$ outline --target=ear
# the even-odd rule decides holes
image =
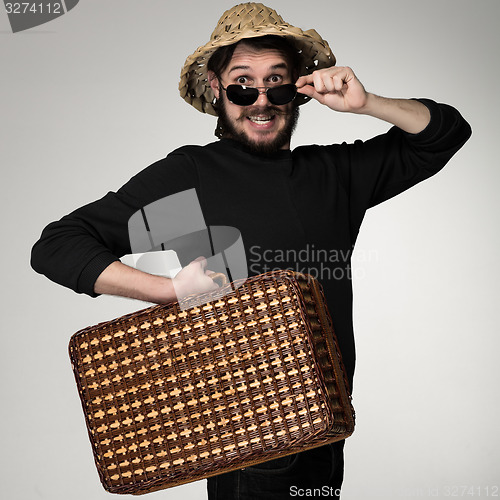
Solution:
[[[219,98],[219,82],[217,77],[214,72],[209,70],[208,73],[208,80],[210,84],[212,90],[214,94],[217,99]]]

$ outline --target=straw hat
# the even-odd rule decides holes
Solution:
[[[182,97],[199,111],[217,116],[213,104],[215,97],[209,84],[207,72],[207,62],[215,51],[220,47],[233,44],[243,39],[268,35],[274,35],[283,36],[295,45],[301,56],[302,66],[299,71],[300,75],[308,74],[317,69],[333,66],[336,60],[327,42],[313,29],[305,31],[286,23],[276,11],[260,3],[244,3],[227,10],[220,19],[208,43],[200,47],[191,55],[187,59],[182,69],[179,90]],[[297,94],[298,104],[303,104],[309,100],[305,95]]]

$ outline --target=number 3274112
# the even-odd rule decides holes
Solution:
[[[460,486],[457,485],[453,486],[445,486],[443,492],[445,497],[499,497],[499,489],[498,485],[490,486]]]
[[[62,4],[59,2],[47,2],[43,3],[29,2],[20,2],[18,3],[5,3],[7,14],[43,14],[41,13],[50,14],[63,14]]]

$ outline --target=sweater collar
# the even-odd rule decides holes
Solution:
[[[260,154],[250,150],[245,144],[239,141],[232,139],[226,138],[222,138],[218,141],[221,145],[241,151],[252,156],[256,157],[265,161],[270,161],[287,160],[291,158],[292,154],[290,149],[279,150],[273,153],[267,154]]]

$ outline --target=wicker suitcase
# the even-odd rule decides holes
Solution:
[[[331,322],[318,282],[310,277],[288,271],[276,271],[248,279],[239,287],[222,297],[207,295],[205,304],[182,310],[177,303],[152,307],[114,320],[81,330],[71,337],[69,351],[98,471],[104,488],[113,493],[142,494],[241,468],[343,439],[354,431],[354,415],[345,374]]]

